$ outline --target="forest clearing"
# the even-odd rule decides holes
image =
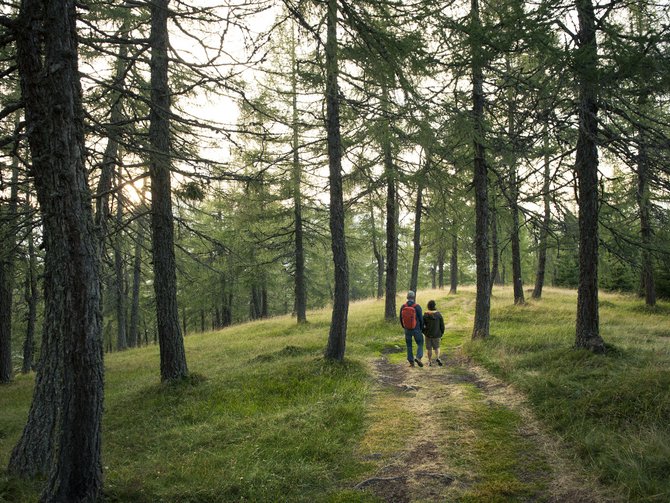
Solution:
[[[484,502],[509,501],[595,502],[616,501],[667,501],[669,497],[670,418],[670,305],[663,301],[651,310],[634,297],[603,293],[602,328],[611,346],[605,356],[571,348],[576,291],[549,288],[542,300],[514,307],[511,288],[495,289],[491,315],[496,327],[488,341],[470,341],[474,301],[473,288],[464,288],[455,296],[439,290],[418,292],[418,303],[435,299],[448,324],[443,342],[445,367],[409,368],[404,357],[404,339],[399,325],[382,321],[383,301],[367,300],[351,303],[347,361],[333,365],[321,357],[328,326],[328,310],[310,312],[310,324],[297,325],[285,316],[186,337],[185,344],[191,359],[192,374],[187,382],[159,385],[156,374],[158,347],[151,346],[107,355],[103,451],[106,501],[165,502],[289,501],[293,502],[458,501]],[[32,376],[18,376],[16,386],[0,388],[0,461],[4,466],[24,424],[32,388]],[[16,503],[36,501],[41,482],[25,483],[2,472],[0,501]]]

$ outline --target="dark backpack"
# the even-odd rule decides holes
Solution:
[[[401,308],[401,316],[402,326],[406,329],[412,329],[416,328],[417,322],[417,316],[415,306],[415,304],[412,305],[404,304]]]

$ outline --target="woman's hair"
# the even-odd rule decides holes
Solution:
[[[427,304],[428,309],[431,310],[435,310],[436,308],[436,304],[434,300],[430,300]]]

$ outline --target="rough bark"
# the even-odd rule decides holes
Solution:
[[[548,243],[549,225],[551,216],[550,197],[550,163],[548,149],[548,137],[547,128],[545,124],[544,133],[544,159],[543,182],[543,205],[544,209],[540,232],[538,250],[538,260],[535,283],[532,298],[537,299],[541,298],[545,278],[547,251]]]
[[[334,282],[335,282],[332,317],[327,347],[324,354],[327,359],[340,361],[344,359],[349,302],[349,278],[345,239],[344,210],[341,165],[342,148],[340,133],[338,71],[337,10],[337,0],[328,0],[327,7],[326,75],[327,139],[329,166],[329,179],[330,191],[329,220],[334,267]]]
[[[17,34],[17,55],[36,193],[43,224],[43,240],[45,251],[45,308],[42,353],[27,424],[10,460],[9,472],[21,475],[49,472],[41,502],[94,502],[101,496],[102,468],[100,457],[103,386],[103,373],[98,248],[84,161],[83,115],[78,68],[75,5],[73,0],[55,0],[51,2],[24,0],[19,14]]]
[[[174,235],[171,193],[170,110],[170,93],[168,79],[168,0],[155,0],[151,5],[151,33],[150,37],[151,55],[150,67],[151,73],[151,95],[149,137],[150,143],[149,168],[151,181],[152,210],[151,214],[152,244],[158,337],[160,349],[160,372],[162,381],[167,381],[180,379],[188,375],[183,339],[180,327],[176,291],[176,269],[174,249]]]
[[[473,100],[473,127],[474,167],[473,184],[475,191],[475,210],[476,214],[475,237],[476,271],[477,285],[474,324],[472,338],[488,338],[490,326],[490,281],[488,239],[488,180],[487,167],[485,161],[484,128],[483,62],[482,52],[476,37],[473,37],[471,46],[472,56]],[[471,0],[471,19],[473,32],[477,34],[481,32],[480,12],[478,0]]]
[[[576,0],[579,23],[579,29],[577,38],[576,73],[579,90],[579,128],[575,164],[575,169],[578,180],[579,232],[579,276],[575,346],[600,353],[605,351],[604,343],[599,333],[598,290],[598,156],[597,144],[598,124],[597,87],[597,70],[598,62],[596,32],[596,20],[592,0]]]

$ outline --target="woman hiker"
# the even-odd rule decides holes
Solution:
[[[427,305],[428,310],[423,315],[424,322],[423,329],[423,333],[426,337],[426,346],[429,366],[432,366],[432,352],[435,352],[436,361],[439,366],[444,365],[440,359],[440,340],[444,333],[445,329],[444,320],[440,312],[436,310],[436,304],[434,300],[430,300]]]

